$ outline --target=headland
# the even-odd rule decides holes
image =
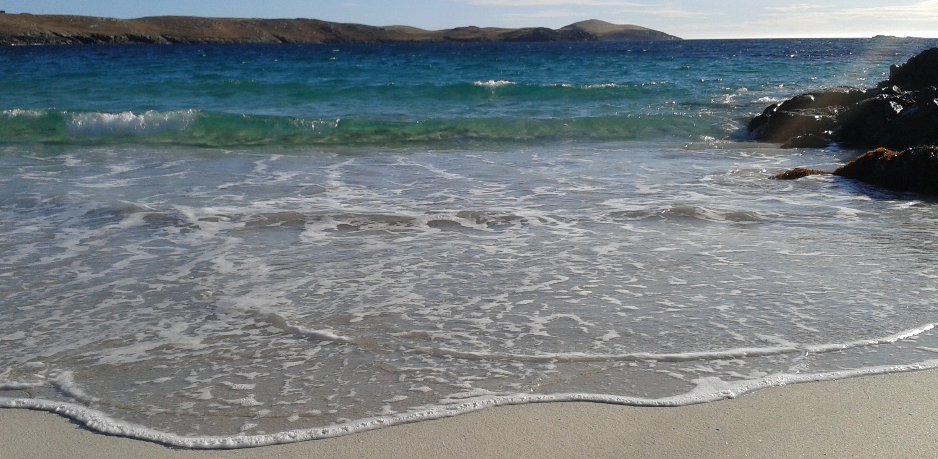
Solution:
[[[334,23],[313,19],[256,19],[165,16],[124,19],[84,16],[58,15],[2,14],[0,18],[0,45],[129,44],[166,44],[185,43],[200,44],[351,43],[550,42],[679,40],[680,38],[658,31],[634,25],[619,25],[597,20],[582,21],[557,29],[538,27],[512,29],[470,26],[444,30],[430,31],[408,26],[390,26],[380,27],[357,24]]]

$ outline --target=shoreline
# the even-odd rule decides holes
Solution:
[[[938,419],[931,415],[938,407],[938,398],[931,395],[938,382],[938,369],[797,384],[765,389],[733,399],[679,407],[639,407],[583,402],[559,402],[495,407],[448,418],[400,425],[335,438],[264,447],[230,450],[182,450],[147,442],[92,432],[65,418],[49,413],[17,409],[0,409],[0,457],[20,458],[41,457],[162,457],[167,458],[316,457],[481,457],[557,456],[682,457],[792,457],[830,455],[836,457],[924,457],[938,449]]]

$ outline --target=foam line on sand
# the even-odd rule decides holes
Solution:
[[[674,408],[647,408],[591,403],[555,403],[497,407],[450,418],[391,427],[338,438],[250,449],[203,451],[173,449],[157,444],[93,433],[57,415],[29,410],[0,409],[0,458],[94,457],[163,458],[451,457],[824,457],[935,457],[938,445],[938,370],[932,370],[801,384],[763,390],[735,399]]]

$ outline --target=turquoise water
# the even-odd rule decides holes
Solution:
[[[0,136],[6,143],[39,142],[50,144],[166,144],[217,147],[271,145],[404,145],[432,143],[546,141],[611,141],[669,137],[694,140],[703,135],[724,138],[735,133],[740,121],[765,107],[770,100],[827,85],[871,85],[883,78],[889,66],[930,45],[928,41],[810,40],[745,41],[717,41],[520,44],[353,45],[169,47],[132,46],[9,48],[1,53],[4,117],[0,117]]]
[[[50,410],[78,419],[94,429],[188,447],[236,447],[320,438],[509,403],[580,400],[655,406],[705,402],[777,384],[936,367],[938,207],[932,198],[891,193],[830,176],[783,183],[767,177],[793,166],[832,170],[859,153],[839,148],[788,150],[749,141],[743,128],[764,106],[800,92],[835,85],[873,86],[897,63],[938,42],[923,40],[737,40],[556,44],[15,47],[0,52],[0,405]]]

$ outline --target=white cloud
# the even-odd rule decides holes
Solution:
[[[543,11],[539,11],[531,13],[509,13],[500,15],[500,17],[508,19],[528,19],[551,18],[576,17],[583,16],[583,12],[574,12],[559,10],[547,10]]]
[[[904,20],[934,22],[938,22],[938,0],[929,0],[924,2],[903,6],[893,6],[858,8],[850,8],[843,11],[842,14],[858,18],[874,18],[894,20]]]
[[[746,25],[751,27],[762,28],[769,33],[789,35],[798,34],[806,36],[818,35],[863,36],[880,33],[896,33],[905,30],[915,33],[938,29],[938,0],[928,0],[908,5],[896,5],[876,7],[816,8],[805,5],[796,5],[780,8],[766,8],[767,13]]]
[[[665,5],[653,5],[613,0],[455,0],[475,6],[500,7],[547,7],[560,6],[613,7],[625,8],[617,10],[614,14],[639,14],[669,18],[698,18],[713,15],[709,13],[697,12],[681,8],[677,8],[669,4]],[[577,15],[574,13],[555,11],[534,12],[526,14],[503,15],[503,17],[563,17]]]
[[[649,7],[638,9],[631,9],[616,11],[621,14],[623,13],[639,14],[662,17],[672,19],[685,19],[706,17],[714,15],[718,13],[712,13],[698,12],[680,8],[676,8],[669,6],[657,8]]]
[[[792,5],[783,7],[770,7],[766,8],[767,10],[774,11],[781,13],[802,13],[813,10],[828,9],[831,7],[813,4],[796,4]]]
[[[761,11],[731,25],[726,25],[720,37],[854,37],[871,36],[881,34],[904,36],[935,36],[938,31],[938,0],[915,1],[911,2],[898,0],[908,4],[869,7],[844,5],[822,5],[802,3],[775,7],[762,7]],[[686,35],[714,36],[712,32],[707,30],[705,26],[695,27],[689,24]]]
[[[772,12],[767,16],[780,18],[793,19],[797,18],[808,19],[813,21],[836,22],[841,23],[845,21],[868,19],[911,21],[938,22],[938,0],[929,0],[909,5],[897,5],[877,7],[861,7],[834,9],[806,4],[801,4],[784,7],[771,7],[766,9]]]

